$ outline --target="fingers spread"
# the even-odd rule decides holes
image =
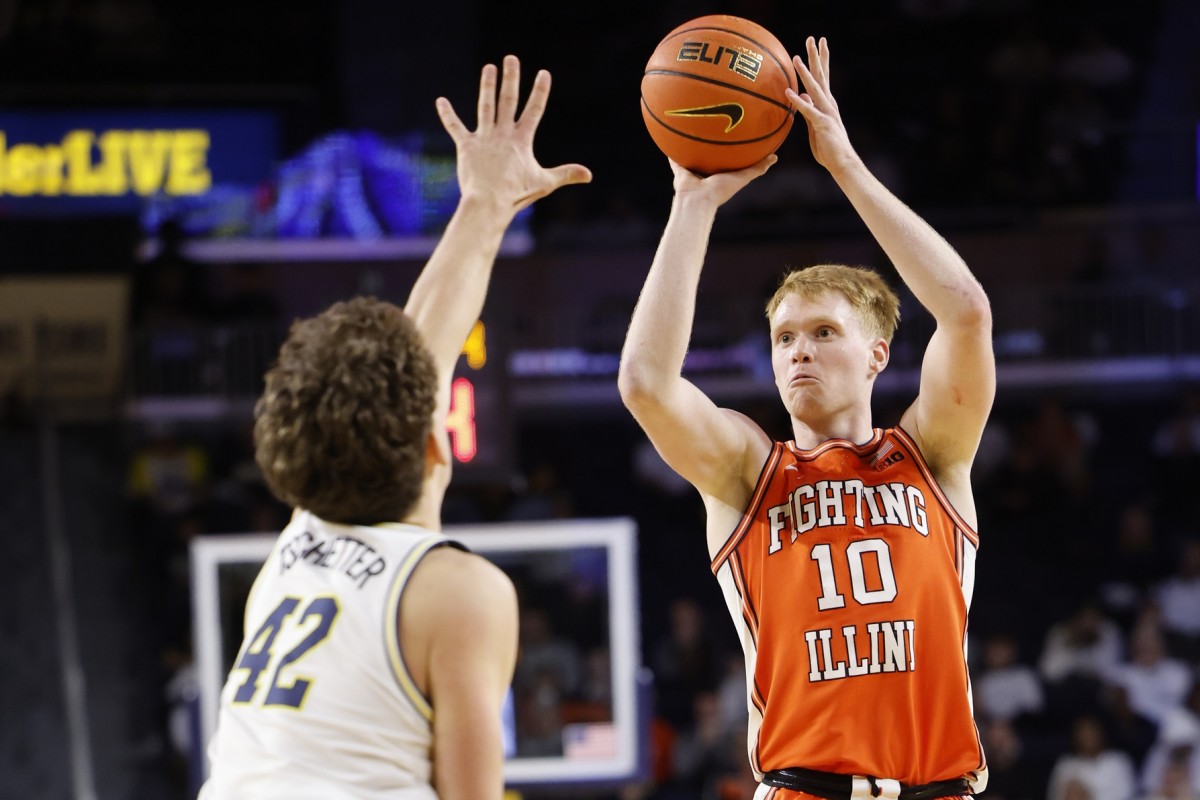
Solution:
[[[591,170],[580,164],[566,164],[543,170],[542,178],[524,194],[517,198],[514,205],[518,209],[523,208],[564,186],[574,184],[589,183],[592,178]]]
[[[810,99],[811,104],[823,107],[829,103],[828,80],[822,62],[822,58],[818,50],[818,46],[813,37],[808,37],[806,44],[808,55],[808,64],[804,63],[798,56],[794,57],[794,63],[798,75]]]
[[[818,84],[824,84],[825,78],[823,67],[821,60],[820,44],[811,36],[806,41],[806,48],[808,56],[808,66],[811,74],[816,80]]]
[[[518,59],[514,56],[508,55],[503,58],[503,73],[499,96],[499,106],[497,110],[496,119],[498,123],[512,123],[515,119],[519,96],[520,82],[520,67]]]
[[[806,91],[796,91],[789,88],[785,90],[785,96],[794,107],[798,107],[802,103],[811,103],[811,97]]]
[[[817,87],[817,81],[813,74],[800,56],[794,56],[793,61],[798,76],[805,90],[810,93],[816,91]]]
[[[484,66],[481,75],[477,111],[477,129],[489,128],[494,125],[496,117],[495,93],[497,78],[497,71],[495,65],[489,64]]]
[[[518,122],[523,127],[527,126],[536,128],[540,121],[546,108],[551,82],[550,73],[545,70],[539,70],[535,78],[531,92]]]
[[[826,39],[823,36],[816,44],[812,51],[812,57],[809,62],[813,65],[813,70],[821,85],[827,87],[828,85],[828,73],[827,69],[828,57],[828,47]]]
[[[457,145],[468,134],[468,130],[454,110],[450,102],[445,97],[438,97],[435,102],[435,107],[444,128]]]
[[[590,183],[592,179],[592,173],[588,168],[580,164],[567,164],[548,169],[555,188],[572,184]]]

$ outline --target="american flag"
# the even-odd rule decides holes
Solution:
[[[568,759],[598,759],[615,757],[618,752],[618,738],[615,726],[611,723],[572,723],[564,726],[563,731],[564,756]]]
[[[885,441],[875,454],[870,461],[870,465],[873,466],[877,463],[893,449],[893,443],[890,441]]]

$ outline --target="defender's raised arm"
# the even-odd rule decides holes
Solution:
[[[497,68],[492,64],[482,68],[475,131],[469,130],[445,97],[436,99],[440,120],[456,145],[460,201],[441,239],[416,282],[404,310],[414,319],[433,355],[441,381],[440,408],[443,416],[448,402],[449,377],[472,328],[482,310],[492,270],[505,232],[519,210],[569,184],[589,183],[592,173],[581,164],[568,164],[550,168],[542,167],[533,156],[533,139],[547,105],[551,84],[550,73],[539,70],[524,109],[519,109],[520,63],[515,56],[505,56],[497,92]]]

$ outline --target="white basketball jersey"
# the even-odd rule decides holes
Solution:
[[[216,732],[209,745],[210,775],[199,796],[204,800],[240,798],[435,800],[431,784],[432,708],[409,676],[397,634],[398,610],[407,581],[423,555],[436,546],[456,544],[443,536],[411,525],[352,526],[331,523],[299,510],[278,539],[252,587],[246,606],[245,638],[222,692]]]

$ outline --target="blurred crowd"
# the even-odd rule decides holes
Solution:
[[[978,455],[975,480],[982,541],[971,626],[975,710],[990,764],[989,800],[1194,800],[1200,797],[1200,543],[1193,498],[1200,481],[1200,389],[1171,397],[1002,397]],[[740,0],[719,9],[756,20],[786,39],[824,33],[833,42],[835,87],[853,142],[876,174],[905,200],[951,222],[993,224],[1011,214],[1060,207],[1101,207],[1118,200],[1153,74],[1165,0],[1126,6],[1070,0],[896,0],[871,6]],[[627,516],[637,521],[642,659],[654,677],[649,769],[642,782],[619,791],[621,800],[749,800],[755,787],[746,757],[743,659],[703,548],[703,506],[621,414],[522,421],[517,424],[518,463],[511,479],[458,482],[446,500],[447,524]],[[289,123],[286,146],[298,148],[319,133],[396,109],[387,120],[409,122],[405,110],[433,107],[420,82],[398,80],[398,99],[339,94],[374,66],[335,53],[352,12],[375,11],[383,32],[419,9],[389,10],[385,2],[318,3],[301,15],[225,0],[204,6],[143,0],[90,0],[72,3],[17,2],[0,13],[0,40],[13,105],[125,103],[144,84],[146,105],[272,101]],[[713,11],[706,4],[675,0],[659,3],[537,4],[537,25],[519,4],[457,3],[467,72],[496,48],[542,58],[555,73],[556,93],[538,148],[545,164],[580,160],[597,173],[588,193],[562,193],[539,203],[532,223],[539,247],[562,250],[654,245],[671,181],[635,110],[641,68],[659,37],[684,19]],[[136,717],[173,799],[187,797],[195,742],[188,714],[195,693],[188,546],[197,536],[281,529],[290,513],[267,492],[254,462],[248,420],[235,415],[206,425],[154,421],[133,426],[125,468],[130,539],[138,638],[153,669],[151,702]],[[223,387],[207,373],[215,358],[197,329],[250,334],[281,323],[280,293],[262,264],[221,265],[224,279],[185,255],[177,226],[158,231],[158,254],[132,270],[131,348],[171,373],[171,391],[256,396],[256,386]],[[557,753],[561,723],[603,718],[611,703],[594,596],[584,592],[529,604],[524,610],[515,706],[522,753]],[[802,129],[795,130],[770,173],[728,205],[715,235],[793,235],[848,212],[836,188],[809,156]],[[65,223],[7,224],[3,236],[11,264],[108,271],[107,252],[125,249],[130,233],[108,218],[64,236]],[[1075,274],[1078,284],[1154,282],[1181,265],[1165,263],[1155,228],[1148,225],[1141,260],[1118,269],[1100,245]],[[269,337],[229,351],[258,354],[240,372],[260,376],[278,342]],[[789,434],[778,410],[745,409],[782,439]],[[1120,335],[1088,351],[1125,353]],[[587,30],[589,59],[577,37],[544,32]],[[134,387],[137,396],[155,396],[153,385]]]
[[[982,540],[970,635],[976,717],[989,760],[992,800],[1181,800],[1200,796],[1200,534],[1195,525],[1193,490],[1200,480],[1200,390],[1154,403],[1084,403],[1051,397],[1002,402],[981,446],[975,479]],[[703,509],[693,490],[681,483],[630,425],[611,420],[592,425],[528,425],[521,430],[522,460],[516,480],[460,483],[446,500],[446,524],[630,516],[637,522],[642,660],[654,677],[649,769],[644,781],[617,792],[622,800],[749,800],[755,787],[747,761],[744,661],[703,550]],[[149,431],[129,464],[129,489],[139,538],[136,552],[149,563],[137,574],[161,576],[161,584],[145,587],[160,637],[162,735],[171,741],[167,759],[182,781],[191,744],[183,719],[192,667],[187,546],[193,537],[222,532],[276,531],[289,513],[265,491],[253,462],[247,430],[203,431],[162,427]],[[562,755],[562,724],[611,718],[611,697],[601,595],[585,580],[573,591],[549,597],[527,593],[521,620],[521,659],[514,685],[519,753],[526,755]],[[784,437],[786,421],[766,405],[747,410]],[[562,444],[585,435],[586,453]]]

